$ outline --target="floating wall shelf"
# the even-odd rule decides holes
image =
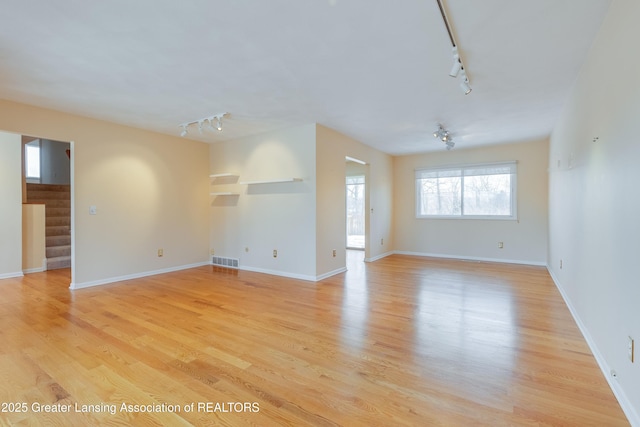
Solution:
[[[302,178],[284,178],[282,179],[265,180],[261,181],[254,181],[240,182],[240,184],[250,185],[263,184],[285,183],[294,182],[299,182],[303,181]]]
[[[234,177],[238,176],[238,175],[231,173],[223,173],[219,174],[213,174],[209,175],[209,178],[215,178],[230,177]]]

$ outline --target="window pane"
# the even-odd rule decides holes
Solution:
[[[40,178],[40,147],[37,145],[26,145],[25,157],[26,167],[26,178]]]
[[[442,177],[436,178],[421,179],[417,180],[419,187],[419,215],[461,215],[461,177]]]
[[[436,169],[415,169],[416,187],[416,216],[421,217],[460,217],[513,219],[517,218],[516,209],[516,198],[517,162],[508,162],[479,164]]]
[[[501,174],[499,175],[481,175],[465,176],[464,181],[464,215],[498,215],[511,216],[511,174]]]

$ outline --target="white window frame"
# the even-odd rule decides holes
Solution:
[[[421,219],[475,219],[498,220],[517,220],[517,161],[507,161],[509,162],[486,163],[458,165],[415,169],[415,210],[416,218]],[[464,182],[465,170],[489,168],[494,168],[496,167],[509,167],[511,176],[510,180],[511,192],[510,205],[511,215],[470,215],[464,213]],[[459,173],[461,178],[461,194],[460,192],[461,213],[456,215],[437,215],[421,214],[420,210],[422,199],[421,189],[419,183],[426,173],[432,173],[434,172],[450,172]]]

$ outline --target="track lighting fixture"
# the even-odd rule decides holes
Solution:
[[[198,124],[198,130],[200,134],[203,134],[203,130],[205,126],[213,130],[214,128],[214,122],[216,122],[215,129],[222,132],[222,120],[224,116],[230,114],[226,112],[204,118],[184,123],[179,125],[182,129],[180,136],[182,137],[186,137],[188,133],[190,125]]]
[[[438,127],[435,132],[434,130],[433,136],[438,139],[445,143],[446,147],[447,150],[451,150],[455,145],[449,131],[443,127],[439,122],[437,125]]]
[[[452,49],[454,62],[451,70],[449,74],[452,77],[457,77],[462,67],[456,45]]]
[[[472,90],[469,84],[469,82],[468,77],[461,82],[460,86],[463,91],[465,95],[468,95]]]
[[[446,15],[442,0],[437,0],[441,15],[451,42],[453,58],[454,62],[451,70],[449,74],[452,77],[460,77],[462,82],[460,86],[466,96],[471,92],[471,89],[468,76],[467,76],[464,64],[458,50],[458,46],[454,38],[450,23]]]

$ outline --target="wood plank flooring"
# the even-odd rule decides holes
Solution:
[[[0,281],[0,407],[0,425],[67,426],[107,425],[342,426],[625,426],[629,425],[547,271],[540,267],[434,259],[394,255],[373,263],[362,263],[354,252],[347,273],[314,283],[210,266],[70,292],[68,270],[57,270]]]

